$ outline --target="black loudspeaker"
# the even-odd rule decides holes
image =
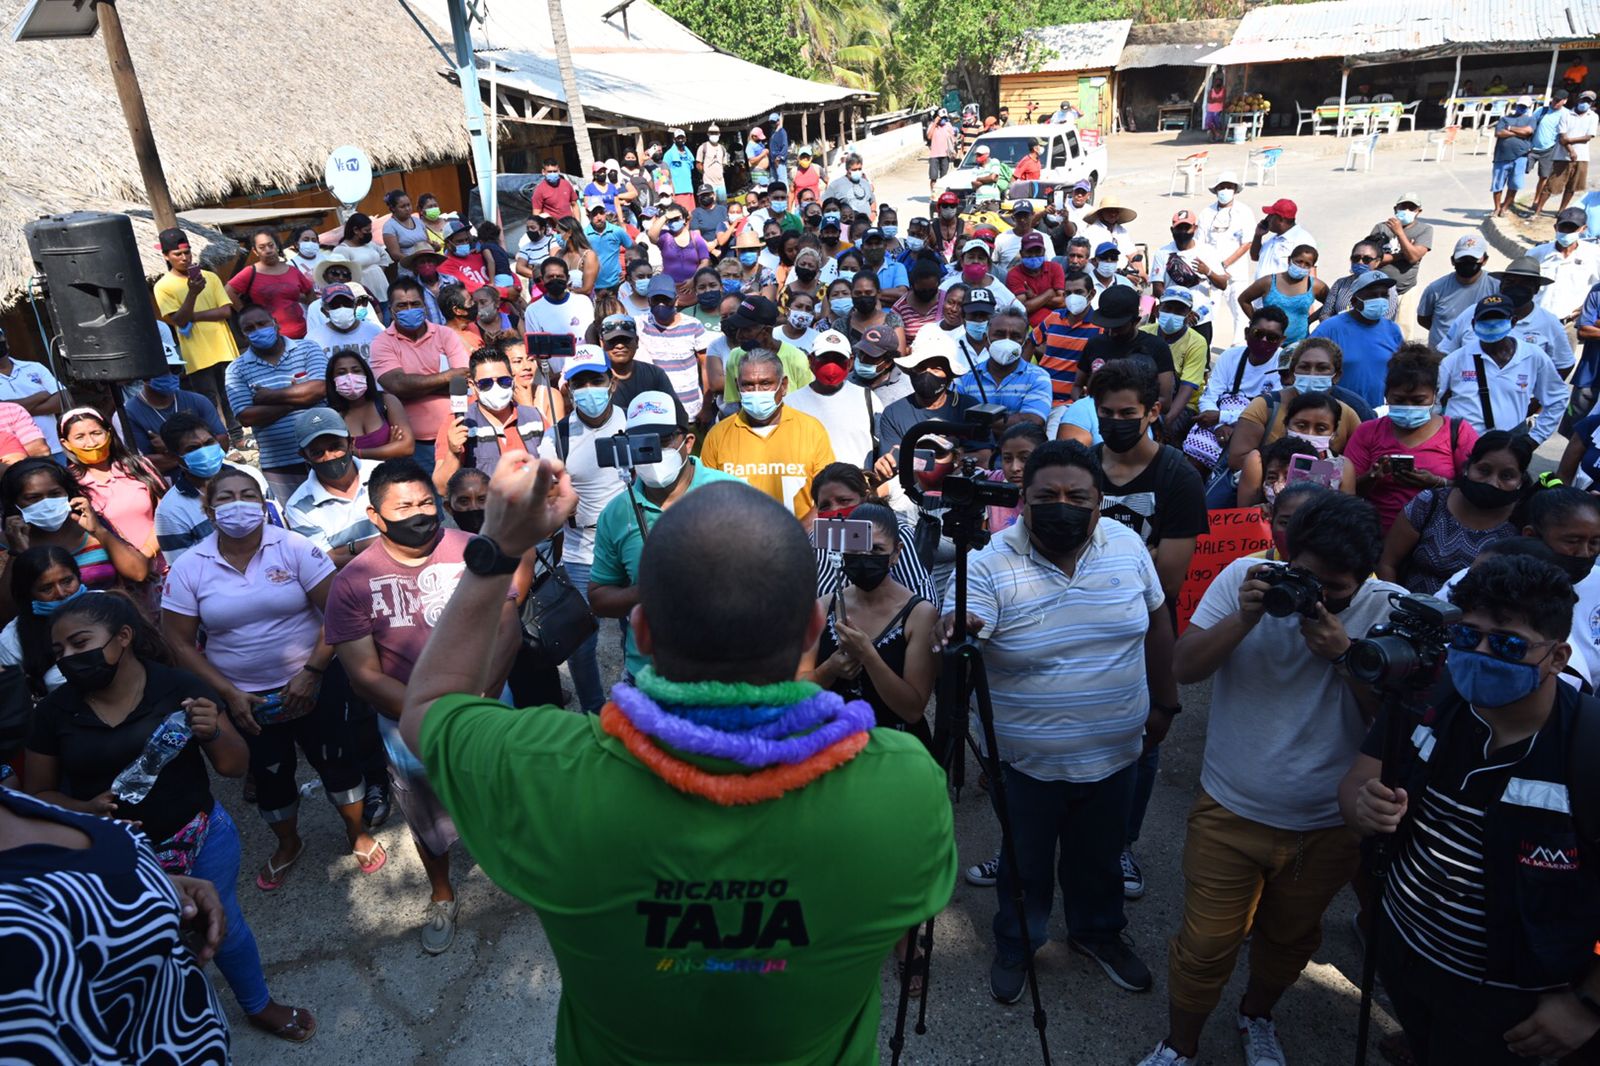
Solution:
[[[158,376],[168,371],[156,324],[158,319],[129,218],[121,214],[78,212],[44,217],[25,225],[25,233],[36,271],[45,278],[48,303],[60,331],[63,355],[74,379],[88,381],[129,381]]]

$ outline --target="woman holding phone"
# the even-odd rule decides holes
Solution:
[[[322,634],[322,613],[335,570],[331,560],[302,535],[266,524],[265,500],[258,482],[242,469],[225,468],[205,484],[202,507],[216,529],[177,560],[169,574],[162,603],[162,630],[180,665],[213,687],[248,746],[258,809],[277,839],[277,847],[255,879],[261,891],[276,891],[305,848],[298,832],[298,791],[295,781],[296,745],[320,775],[323,788],[342,818],[350,848],[363,873],[374,873],[385,864],[385,851],[362,827],[364,786],[356,733],[346,726],[347,682]],[[201,625],[207,634],[204,652],[196,645]]]

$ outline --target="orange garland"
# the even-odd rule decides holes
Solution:
[[[670,786],[682,792],[699,796],[724,806],[753,804],[775,799],[787,792],[801,788],[854,758],[867,745],[868,735],[865,731],[845,737],[801,763],[772,767],[749,774],[712,774],[664,752],[630,721],[614,703],[608,701],[601,713],[601,725],[606,732],[622,741],[630,752]]]

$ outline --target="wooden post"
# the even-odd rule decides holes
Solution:
[[[1341,81],[1339,111],[1336,129],[1336,136],[1343,136],[1345,132],[1345,110],[1349,67],[1341,65]]]
[[[114,0],[99,0],[95,6],[113,77],[156,226],[160,229],[175,228],[178,224],[135,70]]]
[[[801,142],[802,146],[810,144],[810,135],[809,131],[810,115],[808,110],[801,110]]]

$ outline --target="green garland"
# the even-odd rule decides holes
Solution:
[[[822,690],[814,683],[799,680],[767,684],[712,681],[682,682],[661,678],[651,665],[646,665],[635,679],[635,686],[661,705],[699,707],[783,707],[808,699]]]

